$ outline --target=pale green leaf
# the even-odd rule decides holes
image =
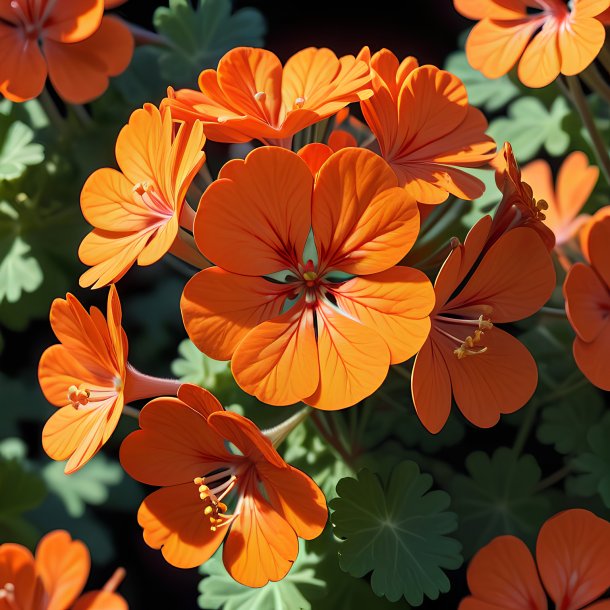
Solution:
[[[15,121],[9,126],[0,149],[0,179],[8,180],[12,180],[20,177],[28,166],[40,164],[44,159],[44,151],[43,146],[37,143],[33,143],[34,133],[30,127],[19,121]]]
[[[37,260],[33,257],[28,255],[31,250],[30,246],[18,236],[6,236],[0,239],[0,255],[2,259],[0,263],[0,303],[6,300],[10,303],[18,302],[23,292],[31,293],[38,289],[43,280],[43,272]]]
[[[184,383],[192,383],[213,391],[217,382],[218,376],[224,374],[230,374],[229,363],[222,361],[217,361],[203,354],[189,339],[185,339],[179,345],[178,350],[180,357],[173,361],[171,367],[172,373],[178,377]]]

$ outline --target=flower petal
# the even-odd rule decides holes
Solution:
[[[25,609],[34,608],[41,608],[45,602],[46,594],[42,582],[36,575],[34,559],[30,551],[22,545],[10,543],[0,544],[0,582],[13,584],[15,588],[15,599],[17,607]],[[12,610],[15,606],[0,602],[3,606],[2,610]]]
[[[541,579],[556,607],[566,610],[579,610],[602,595],[610,586],[610,564],[608,560],[608,548],[610,548],[610,523],[583,509],[574,509],[562,512],[548,520],[540,529],[536,547],[536,556]]]
[[[555,80],[560,73],[562,60],[560,54],[560,29],[564,29],[554,18],[548,18],[544,24],[541,31],[536,34],[523,53],[518,69],[519,79],[527,86],[536,88],[545,86]]]
[[[209,519],[204,516],[203,504],[199,496],[198,486],[191,482],[185,484],[161,488],[145,498],[138,511],[138,523],[143,529],[144,541],[152,548],[161,549],[163,556],[171,565],[181,568],[191,568],[199,566],[210,558],[219,547],[226,533],[226,527],[219,527],[215,532],[211,531]]]
[[[262,323],[247,334],[234,353],[232,360],[232,370],[236,380],[242,389],[270,405],[287,405],[296,403],[313,393],[319,384],[318,353],[315,336],[313,314],[311,309],[298,304],[280,316]]]
[[[479,20],[487,17],[496,20],[507,20],[518,19],[526,14],[527,0],[453,0],[456,10],[466,17],[473,20]]]
[[[580,73],[592,63],[600,51],[605,41],[605,28],[599,20],[592,17],[582,16],[576,6],[565,26],[558,29],[558,42],[561,66],[561,73],[567,75],[575,75]],[[591,5],[596,3],[587,2]]]
[[[72,606],[71,610],[128,610],[128,605],[124,598],[118,594],[106,591],[92,591],[79,598],[76,603]]]
[[[606,217],[602,217],[599,221],[595,222],[589,233],[587,246],[588,254],[591,264],[610,290],[610,218]]]
[[[360,278],[355,278],[340,285],[331,292],[336,298],[338,307],[382,336],[390,348],[391,364],[402,362],[414,355],[424,343],[430,331],[430,321],[428,317],[434,306],[434,291],[430,282],[424,274],[418,270],[405,267],[394,267],[380,273]]]
[[[104,9],[104,0],[56,0],[53,4],[51,13],[44,23],[42,36],[63,43],[75,43],[90,37],[100,27]]]
[[[596,338],[591,342],[585,342],[576,336],[573,346],[574,357],[579,368],[589,381],[600,388],[610,392],[610,373],[608,364],[610,361],[610,324],[607,320]]]

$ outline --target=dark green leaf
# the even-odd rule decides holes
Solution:
[[[39,505],[46,496],[47,492],[44,482],[37,474],[27,471],[24,465],[19,461],[0,458],[0,517],[8,518],[20,515],[24,512],[32,509]]]

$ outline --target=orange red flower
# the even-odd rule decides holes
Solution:
[[[545,223],[554,233],[557,247],[572,239],[590,216],[579,214],[592,193],[599,176],[599,169],[595,166],[590,166],[587,157],[583,152],[575,151],[566,157],[558,173],[555,188],[553,184],[552,174],[549,164],[543,160],[536,160],[523,167],[521,175],[522,180],[530,186],[536,199],[545,201],[549,206],[544,210]]]
[[[121,324],[121,306],[117,292],[113,284],[108,295],[107,320],[95,306],[88,313],[73,295],[68,294],[65,299],[56,299],[52,305],[50,315],[51,326],[60,343],[49,347],[43,354],[39,363],[38,376],[41,388],[48,401],[59,408],[45,425],[42,437],[43,447],[50,457],[59,461],[68,460],[65,471],[68,475],[77,470],[93,457],[106,442],[117,426],[124,404],[130,401],[177,391],[177,381],[150,378],[137,371],[127,363],[128,341]]]
[[[253,150],[245,160],[233,160],[224,166],[217,181],[204,192],[195,222],[195,239],[203,254],[219,266],[201,271],[186,284],[181,303],[184,323],[191,339],[206,355],[219,360],[231,359],[234,378],[245,391],[272,405],[286,405],[301,401],[320,409],[340,409],[354,404],[374,392],[384,380],[390,364],[401,362],[414,355],[426,338],[430,325],[428,316],[434,300],[431,284],[421,271],[395,266],[409,250],[419,233],[419,216],[416,202],[399,184],[393,171],[378,155],[363,149],[347,148],[333,154],[319,167],[310,168],[299,156],[282,148],[266,147]]]
[[[86,220],[95,227],[84,239],[79,249],[80,261],[92,267],[80,277],[80,286],[97,288],[119,280],[137,260],[138,265],[150,265],[157,261],[179,241],[180,225],[192,231],[194,212],[185,200],[188,189],[194,177],[205,161],[205,154],[202,150],[205,142],[201,122],[195,121],[192,126],[180,125],[176,131],[169,112],[158,110],[153,104],[145,104],[144,108],[136,110],[118,136],[116,147],[116,158],[121,171],[108,168],[99,169],[89,177],[81,192],[81,208]]]
[[[600,20],[595,19],[610,6],[609,0],[575,0],[568,2],[561,0],[454,0],[454,6],[463,16],[477,21],[466,42],[466,54],[472,67],[481,71],[487,78],[497,78],[507,73],[519,62],[518,76],[525,85],[531,87],[542,87],[554,81],[559,74],[572,75],[580,73],[595,59],[605,41],[605,30]]]
[[[415,58],[409,56],[400,63],[394,54],[385,48],[371,57],[373,96],[361,102],[362,111],[370,128],[377,138],[381,154],[390,164],[398,177],[400,185],[408,189],[418,202],[428,204],[440,204],[451,194],[467,200],[479,198],[484,193],[484,184],[478,179],[459,168],[481,166],[494,157],[495,142],[485,134],[488,124],[483,114],[468,103],[466,90],[460,79],[450,73],[430,65],[420,66]]]
[[[589,264],[577,263],[571,267],[564,283],[564,293],[568,318],[576,334],[573,346],[573,352],[577,365],[590,382],[605,390],[610,390],[610,324],[608,318],[610,307],[610,216],[600,216],[587,233],[585,253]]]
[[[202,120],[206,135],[210,140],[222,142],[244,142],[255,139],[267,144],[277,144],[289,147],[292,136],[302,129],[336,113],[348,104],[371,96],[370,83],[369,54],[366,48],[356,57],[350,55],[339,58],[329,49],[306,48],[290,58],[283,67],[276,55],[266,49],[239,47],[227,52],[219,62],[217,70],[208,69],[202,72],[199,78],[200,91],[187,90],[169,91],[164,104],[170,107],[175,118],[187,121]]]
[[[8,543],[0,545],[0,609],[5,610],[91,610],[127,610],[128,606],[123,597],[113,592],[125,573],[119,569],[106,587],[100,591],[92,591],[80,597],[90,572],[90,557],[88,549],[82,542],[72,539],[68,532],[61,530],[56,530],[43,537],[37,546],[35,558],[26,547],[16,544]]]
[[[140,430],[128,436],[121,446],[121,463],[131,476],[144,483],[161,487],[146,498],[139,509],[138,520],[143,529],[145,542],[153,548],[161,549],[166,560],[176,567],[187,568],[199,566],[210,558],[224,541],[223,558],[226,569],[235,580],[247,586],[258,587],[281,579],[288,573],[298,554],[298,537],[310,540],[321,534],[327,519],[327,506],[322,492],[308,476],[284,462],[267,437],[247,418],[225,410],[212,394],[197,386],[186,384],[181,386],[177,398],[159,398],[148,403],[140,414]],[[237,448],[237,452],[229,451],[228,442]]]
[[[88,102],[102,94],[108,86],[108,78],[119,74],[127,68],[132,57],[134,46],[133,37],[125,24],[113,16],[104,16],[104,0],[0,0],[0,93],[14,102],[22,102],[36,97],[41,94],[48,76],[59,96],[67,102],[78,104]]]
[[[459,610],[548,610],[547,593],[554,603],[557,610],[610,610],[610,599],[596,601],[610,586],[610,564],[607,559],[610,546],[610,524],[587,510],[573,509],[558,514],[548,520],[541,528],[537,539],[535,560],[527,547],[520,539],[510,535],[497,537],[477,553],[469,565],[467,577],[471,595],[460,602]]]
[[[433,433],[440,431],[448,419],[453,397],[462,414],[476,426],[487,428],[497,424],[500,414],[514,412],[523,406],[533,394],[537,383],[537,368],[534,360],[526,348],[515,338],[495,325],[520,320],[533,314],[548,300],[555,286],[555,274],[551,257],[536,231],[526,227],[517,227],[502,235],[487,249],[492,224],[491,217],[485,216],[471,229],[464,243],[453,250],[443,265],[435,281],[436,304],[431,316],[432,328],[428,339],[417,355],[412,374],[412,397],[418,416],[425,427]]]

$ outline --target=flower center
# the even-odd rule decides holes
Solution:
[[[91,394],[90,390],[86,388],[81,384],[80,388],[72,384],[68,389],[67,396],[72,405],[77,410],[79,406],[88,404]]]
[[[454,349],[453,354],[460,360],[466,357],[478,355],[486,352],[488,348],[481,345],[485,331],[492,329],[493,325],[490,319],[481,314],[478,319],[467,319],[453,318],[442,315],[436,315],[435,319],[441,322],[464,326],[474,327],[474,332],[463,339],[457,337],[442,328],[437,327],[437,330],[442,334],[447,337],[458,346]]]
[[[173,215],[173,208],[167,202],[161,194],[157,192],[155,186],[145,181],[136,183],[133,188],[134,198],[138,198],[152,213],[164,219]]]
[[[17,604],[15,596],[15,585],[9,582],[5,584],[3,588],[0,589],[0,602],[3,601],[8,604],[8,607],[17,610],[20,608]]]
[[[233,468],[226,467],[205,476],[197,477],[193,480],[194,484],[198,486],[199,495],[204,505],[204,515],[209,519],[211,532],[215,532],[217,528],[231,523],[234,517],[226,515],[228,508],[223,501],[236,485],[237,477]]]

